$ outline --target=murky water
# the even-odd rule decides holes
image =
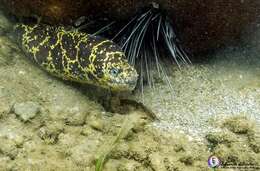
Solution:
[[[220,50],[213,54],[207,56],[203,62],[196,62],[189,66],[184,66],[179,70],[173,65],[166,66],[174,69],[168,76],[172,84],[172,88],[158,81],[154,89],[145,86],[143,93],[139,92],[128,98],[140,100],[157,115],[160,121],[151,121],[144,110],[132,105],[127,108],[116,103],[114,107],[125,111],[123,115],[116,112],[112,113],[104,108],[99,101],[109,100],[107,92],[100,92],[93,88],[86,88],[56,79],[40,69],[37,65],[32,64],[12,41],[6,31],[12,25],[7,18],[0,14],[0,164],[0,170],[95,170],[98,159],[106,154],[104,170],[111,171],[126,171],[130,170],[151,171],[196,170],[211,170],[207,164],[208,157],[213,154],[217,155],[224,164],[249,165],[257,168],[260,164],[260,142],[258,134],[260,127],[260,32],[256,31],[250,37],[246,35],[241,45]]]

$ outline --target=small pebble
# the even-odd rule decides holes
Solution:
[[[63,124],[60,122],[53,122],[49,123],[39,129],[38,134],[38,135],[45,143],[50,144],[56,144],[58,142],[59,134],[63,132],[64,131]]]
[[[40,106],[39,104],[34,102],[28,101],[29,102],[18,103],[14,104],[13,109],[14,113],[23,121],[25,122],[35,117],[40,111]]]
[[[95,159],[93,151],[97,150],[97,141],[95,140],[91,140],[89,141],[85,141],[85,143],[82,143],[74,146],[69,150],[71,154],[71,159],[75,164],[80,165],[84,167],[90,166],[94,164],[92,163],[95,163]]]
[[[0,150],[1,154],[3,154],[11,158],[11,159],[15,159],[18,154],[18,150],[15,145],[15,144],[12,140],[3,138],[4,137],[0,137],[1,147],[0,145]]]
[[[23,136],[17,135],[15,136],[14,136],[12,140],[13,140],[13,141],[17,148],[18,147],[22,147],[25,141],[25,138]]]
[[[119,166],[118,170],[121,171],[130,171],[139,170],[143,170],[141,164],[139,162],[132,160],[124,160],[124,162],[123,160]]]
[[[153,153],[149,155],[149,161],[150,159],[152,169],[155,170],[165,171],[167,170],[164,164],[164,158],[158,153]]]
[[[1,87],[0,85],[0,98],[3,97],[7,96],[8,95],[8,91],[4,88],[6,87]]]
[[[97,120],[93,120],[89,122],[89,125],[94,129],[100,131],[102,131],[104,127],[103,121],[100,119],[95,119]]]
[[[81,133],[80,131],[81,135],[88,136],[93,132],[93,128],[92,130],[89,126],[84,126],[81,131]]]
[[[11,104],[5,103],[0,103],[0,119],[4,117],[9,113],[10,113],[12,107]]]
[[[76,107],[70,108],[67,112],[66,110],[67,116],[65,119],[66,124],[73,126],[80,126],[85,124],[85,119],[88,114],[87,112],[82,109],[78,106],[74,106]]]

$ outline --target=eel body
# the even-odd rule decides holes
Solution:
[[[125,91],[132,90],[135,88],[138,77],[138,75],[134,67],[129,64],[122,49],[111,41],[98,36],[94,36],[89,34],[83,33],[76,30],[68,30],[63,27],[54,27],[46,25],[30,25],[18,24],[14,28],[18,43],[22,48],[28,58],[33,61],[46,71],[65,80],[70,80],[82,83],[91,84],[117,91]]]

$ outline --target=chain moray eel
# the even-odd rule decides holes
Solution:
[[[138,77],[137,71],[128,62],[124,53],[121,48],[111,41],[98,36],[93,35],[80,32],[76,30],[69,30],[63,27],[55,27],[41,24],[33,25],[17,24],[14,29],[18,43],[28,57],[42,68],[53,75],[66,80],[95,85],[101,87],[110,89],[114,91],[130,91],[134,89],[136,85]]]

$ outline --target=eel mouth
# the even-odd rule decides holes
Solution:
[[[124,80],[123,81],[119,79],[117,80],[112,81],[110,84],[110,89],[113,91],[133,91],[136,87],[138,80],[138,75],[136,70],[134,70],[130,77],[128,79]]]

